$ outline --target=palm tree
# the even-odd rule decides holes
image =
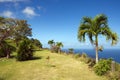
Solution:
[[[81,43],[81,41],[85,42],[85,38],[87,38],[85,36],[87,35],[90,41],[94,46],[95,44],[96,56],[96,63],[98,63],[98,52],[99,48],[98,41],[98,35],[102,35],[106,37],[106,40],[112,40],[112,45],[117,43],[118,39],[118,38],[117,34],[112,32],[109,27],[107,23],[107,18],[104,14],[101,14],[97,15],[97,16],[93,18],[89,17],[83,17],[83,20],[80,25],[78,31],[78,38]]]
[[[56,45],[58,48],[58,53],[61,53],[61,47],[63,47],[63,46],[62,42],[57,42]]]
[[[52,48],[55,44],[54,40],[49,40],[48,43],[50,46],[51,52],[52,50]]]

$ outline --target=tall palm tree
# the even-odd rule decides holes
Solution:
[[[51,52],[52,50],[52,48],[55,44],[54,40],[49,40],[48,43],[50,46]]]
[[[112,45],[117,43],[118,39],[118,38],[117,34],[112,32],[109,27],[107,23],[107,18],[104,14],[100,14],[94,17],[95,18],[87,17],[83,17],[83,20],[80,25],[78,31],[78,38],[81,43],[81,41],[85,42],[85,38],[87,38],[85,36],[87,35],[90,41],[94,46],[95,44],[96,56],[96,63],[98,63],[98,48],[99,50],[98,46],[99,48],[98,41],[98,35],[102,35],[106,37],[106,40],[112,40]]]
[[[62,42],[57,42],[56,45],[58,48],[58,53],[61,53],[61,47],[63,47],[63,46]]]

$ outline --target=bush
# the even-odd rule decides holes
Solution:
[[[109,70],[110,72],[111,66],[111,62],[112,60],[111,59],[105,60],[106,59],[101,59],[94,67],[94,71],[97,75],[101,76],[108,72]]]
[[[17,55],[17,60],[19,61],[23,61],[33,59],[33,52],[34,52],[32,44],[30,40],[26,39],[22,41],[21,41],[18,48]]]
[[[86,53],[82,53],[81,57],[86,58],[88,57]]]
[[[90,58],[88,64],[89,68],[93,67],[95,64],[95,59]]]
[[[76,58],[76,59],[81,57],[81,54],[78,53],[73,56]]]
[[[108,79],[111,80],[120,80],[120,72],[116,71],[117,72],[111,72],[108,74],[107,75]]]

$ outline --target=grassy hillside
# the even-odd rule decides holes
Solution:
[[[41,51],[37,51],[35,54],[36,58],[35,60],[32,60],[21,62],[16,61],[16,59],[0,59],[0,80],[107,80],[106,78],[97,76],[95,74],[93,71],[89,70],[87,65],[74,59],[69,56],[62,55],[60,54],[50,53],[49,51],[45,50]],[[49,64],[46,58],[48,56],[50,56],[50,61]]]

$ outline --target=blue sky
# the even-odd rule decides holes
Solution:
[[[33,36],[31,37],[39,39],[42,43],[44,48],[45,47],[49,47],[47,43],[48,41],[52,39],[57,42],[58,41],[59,41],[63,42],[64,46],[64,48],[92,48],[92,47],[88,39],[87,38],[85,43],[80,43],[77,38],[78,26],[79,28],[80,22],[83,16],[89,16],[93,17],[97,15],[97,14],[104,13],[108,18],[108,23],[110,28],[120,36],[120,1],[118,0],[76,0],[0,0],[0,16],[16,18],[23,19],[27,20],[33,30],[32,29]],[[106,48],[120,48],[120,42],[115,46],[111,47],[111,46],[110,42],[106,42],[105,38],[101,36],[99,38],[99,45],[103,45],[105,49]]]

